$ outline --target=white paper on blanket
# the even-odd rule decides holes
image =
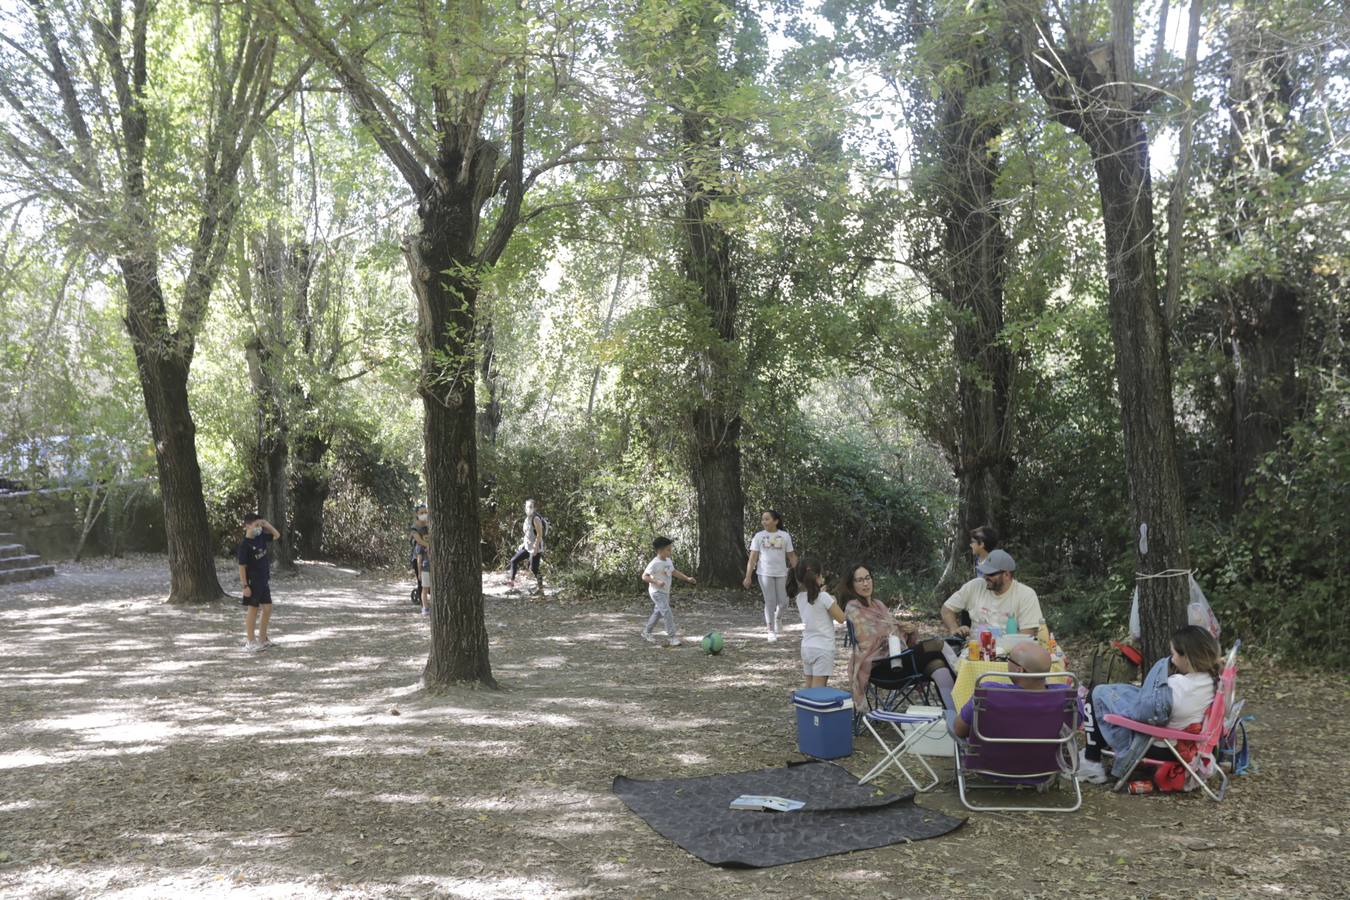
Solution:
[[[735,810],[768,810],[784,812],[798,810],[805,806],[804,801],[794,800],[779,797],[760,795],[742,795],[732,801],[729,808]]]

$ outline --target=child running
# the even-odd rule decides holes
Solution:
[[[666,537],[658,537],[651,543],[657,555],[649,562],[642,575],[642,580],[648,584],[649,594],[655,608],[642,632],[642,638],[651,643],[657,642],[652,630],[661,618],[665,618],[668,646],[679,646],[680,642],[677,637],[670,602],[671,578],[676,577],[692,585],[697,583],[695,579],[678,571],[671,559],[674,541]]]
[[[803,625],[801,651],[806,688],[824,687],[833,671],[835,659],[835,622],[845,622],[845,615],[833,597],[821,589],[823,582],[819,569],[814,563],[803,560],[794,567],[788,580],[788,589],[793,594]]]
[[[797,558],[790,534],[781,528],[782,514],[775,510],[766,510],[761,517],[762,530],[756,533],[751,540],[746,573],[743,584],[746,589],[750,588],[753,575],[758,574],[765,605],[765,622],[768,632],[767,639],[771,642],[778,640],[779,613],[781,608],[787,604],[786,582],[789,568],[797,566]]]

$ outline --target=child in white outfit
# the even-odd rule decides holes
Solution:
[[[845,622],[845,615],[833,597],[821,589],[823,580],[818,568],[814,563],[803,560],[793,570],[789,578],[789,587],[795,594],[795,601],[803,623],[803,634],[801,648],[806,688],[824,687],[834,669],[835,655],[835,623]]]
[[[673,540],[665,537],[657,537],[652,543],[657,556],[651,560],[642,574],[642,580],[648,584],[649,594],[655,607],[642,633],[643,639],[654,644],[656,640],[651,630],[661,619],[665,618],[668,646],[678,646],[680,642],[676,636],[675,625],[670,604],[670,588],[672,578],[679,578],[689,584],[696,584],[696,579],[677,571],[671,558],[673,551]]]

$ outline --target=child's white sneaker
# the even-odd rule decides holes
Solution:
[[[274,646],[274,643],[267,639],[265,639],[258,642],[258,648],[260,651],[269,649]]]
[[[668,646],[673,647],[681,646],[681,642],[679,638],[675,636],[671,636],[668,640]]]
[[[1080,750],[1080,756],[1078,762],[1078,776],[1079,780],[1095,784],[1105,784],[1109,778],[1101,762],[1087,759],[1084,752]]]
[[[649,643],[655,644],[657,639],[650,631],[644,631],[640,633],[643,640]]]
[[[245,641],[242,647],[243,651],[250,654],[259,652],[262,648],[261,644],[255,640],[250,641]]]
[[[770,632],[767,636],[767,642],[776,642],[778,639],[778,635],[774,632]]]

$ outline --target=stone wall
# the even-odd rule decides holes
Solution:
[[[14,533],[27,550],[49,560],[72,559],[79,541],[89,497],[88,487],[0,493],[0,532]],[[83,556],[105,556],[113,552],[165,552],[167,548],[162,507],[156,485],[151,483],[114,485],[103,513],[95,524],[85,543]]]

